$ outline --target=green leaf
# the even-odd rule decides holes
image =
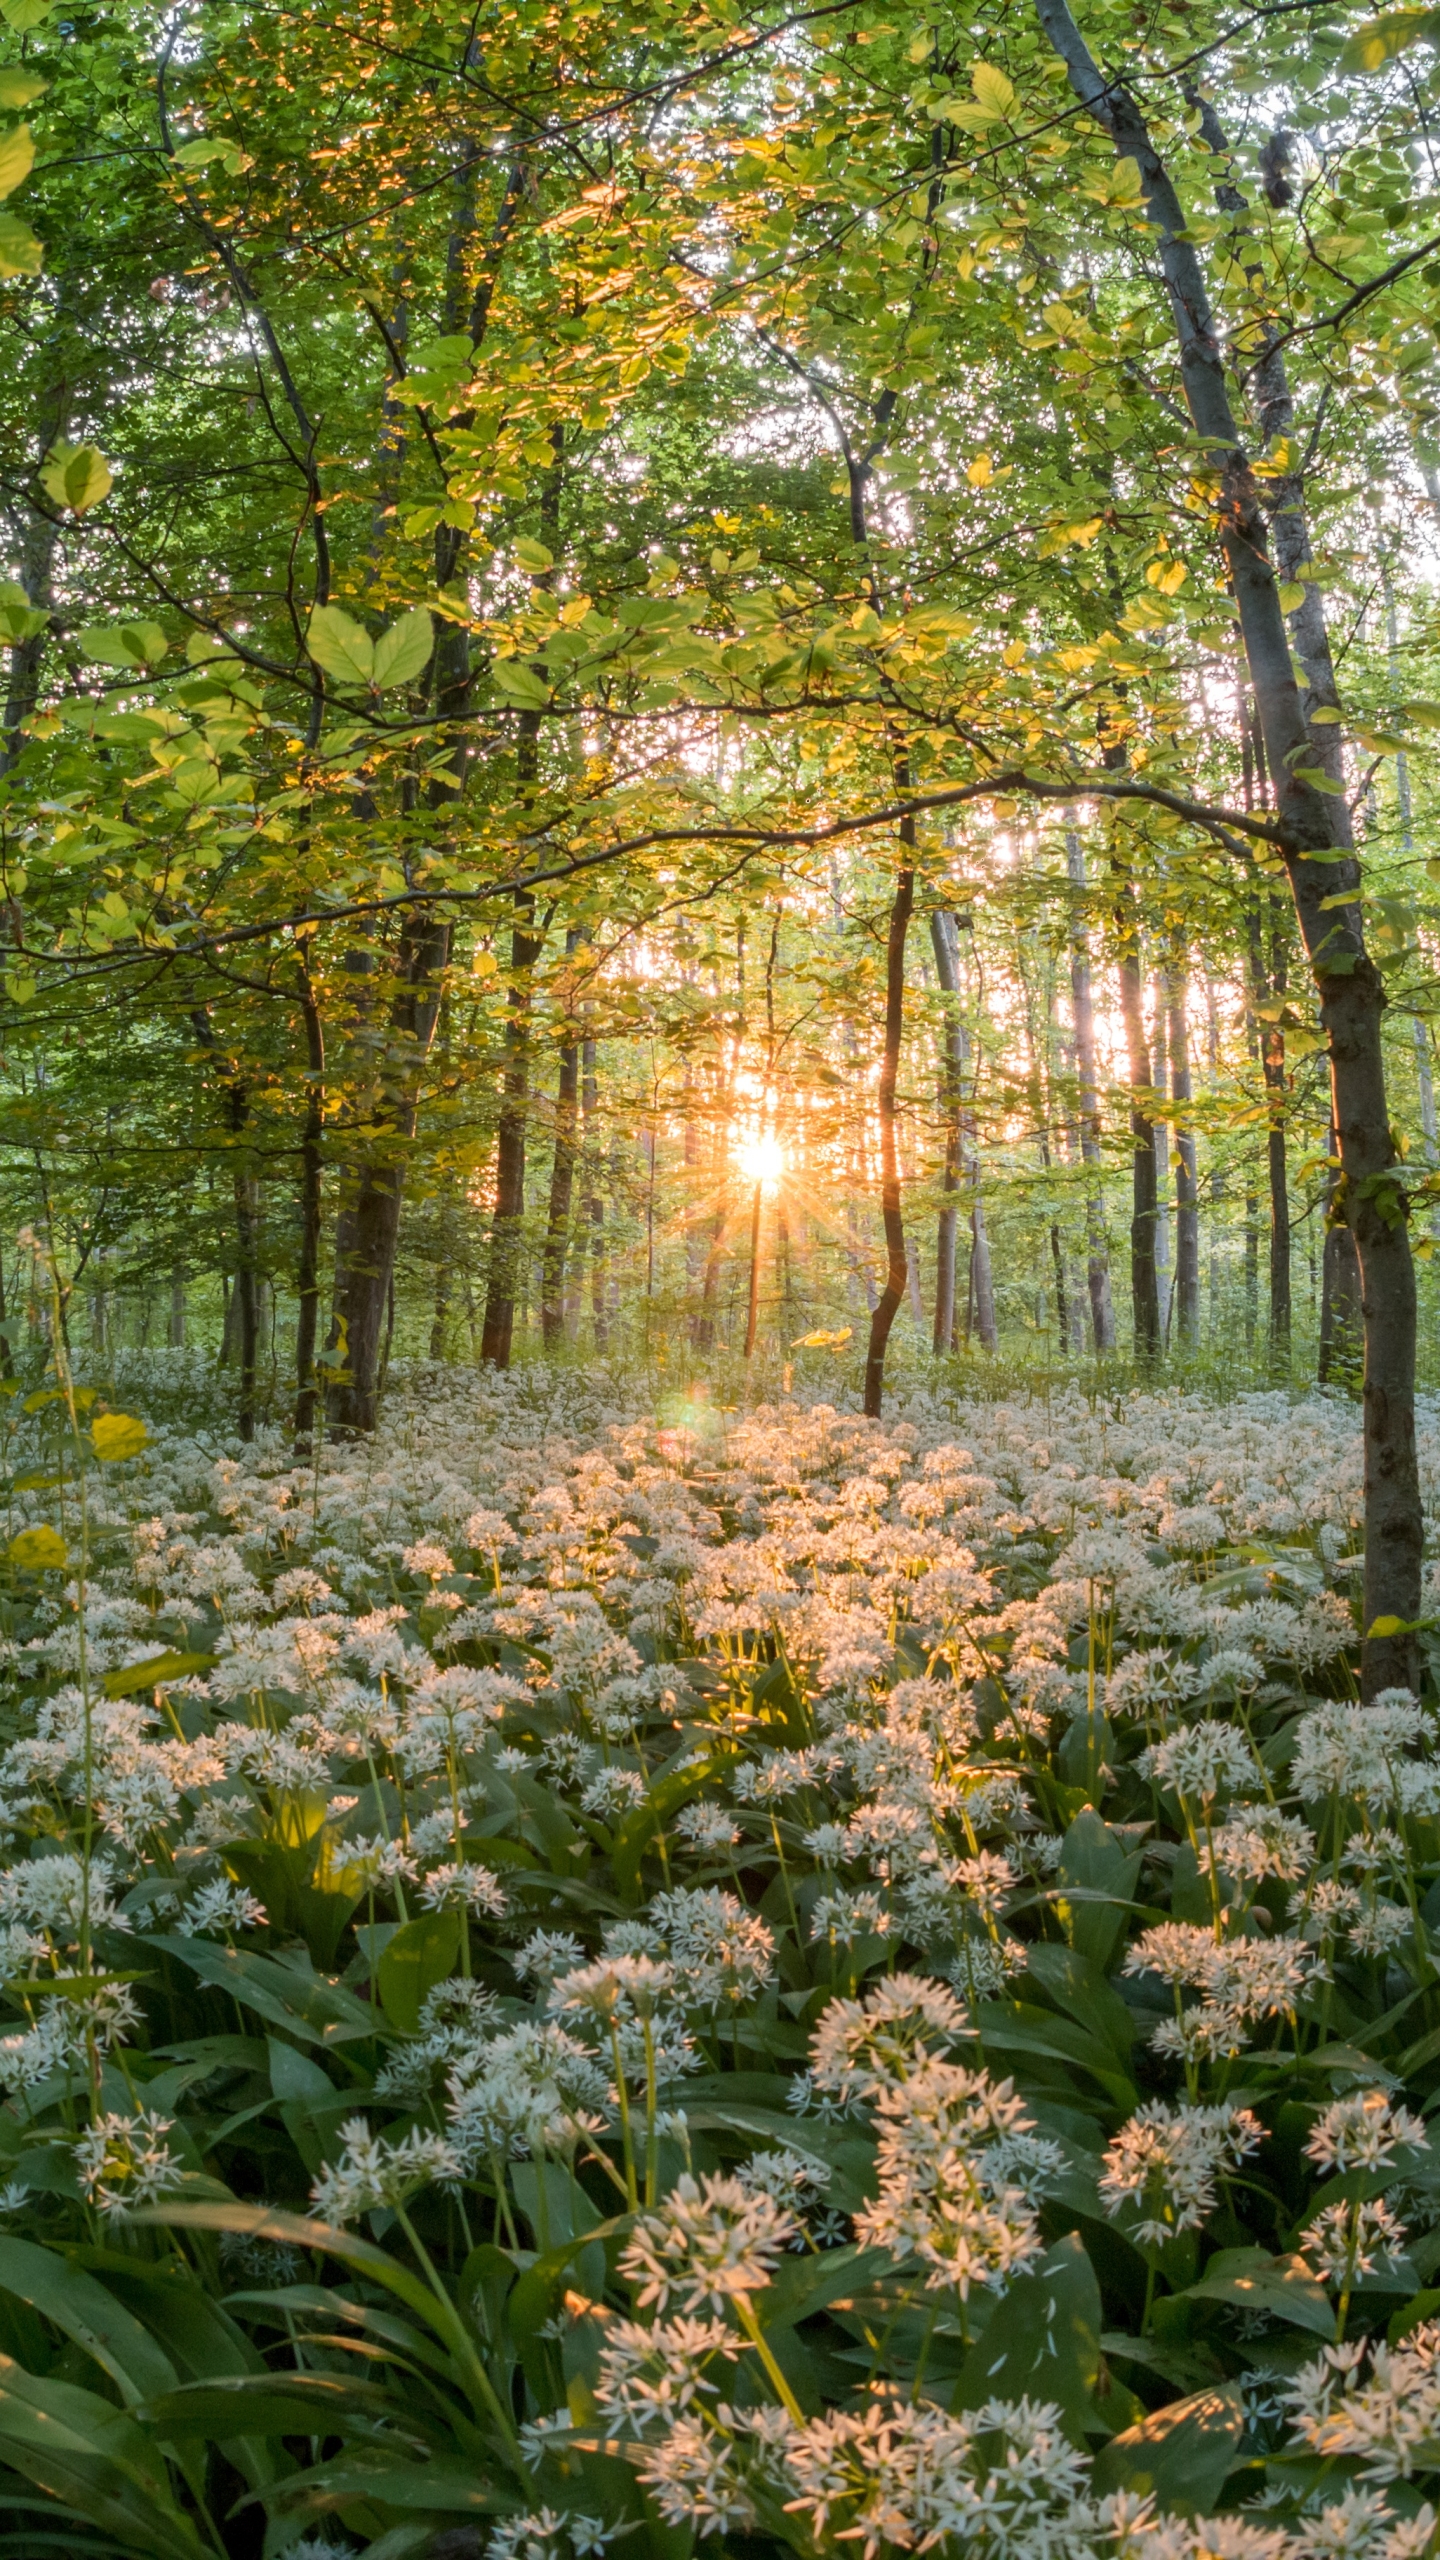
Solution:
[[[450,1976],[458,1956],[460,1941],[460,1917],[452,1908],[424,1914],[402,1925],[388,1942],[379,1964],[377,1978],[383,2008],[391,2024],[410,2034],[417,2030],[421,2007],[429,1991]]]
[[[1328,2339],[1334,2336],[1334,2311],[1329,2298],[1301,2257],[1272,2257],[1260,2250],[1221,2251],[1211,2260],[1203,2279],[1187,2288],[1183,2298],[1224,2302],[1274,2317]]]
[[[0,15],[15,33],[24,34],[41,25],[55,4],[55,0],[0,0]]]
[[[496,687],[510,703],[526,708],[540,708],[549,703],[549,687],[535,669],[514,659],[498,659],[492,665],[491,674]]]
[[[1240,2391],[1228,2387],[1203,2390],[1152,2413],[1144,2422],[1115,2437],[1096,2457],[1092,2480],[1093,2492],[1100,2497],[1125,2488],[1137,2495],[1152,2494],[1161,2509],[1191,2515],[1213,2514],[1238,2447],[1245,2420]]]
[[[42,271],[44,255],[43,245],[23,222],[11,212],[0,212],[0,278],[10,278],[24,275],[37,275]]]
[[[113,474],[98,448],[92,445],[74,447],[62,440],[54,445],[39,475],[42,488],[57,504],[68,508],[77,515],[84,514],[106,497],[113,484]]]
[[[343,1986],[320,1975],[247,1950],[234,1950],[197,1938],[158,1935],[146,1944],[175,1958],[215,1988],[307,2042],[329,2046],[375,2035],[377,2024],[373,2011]]]
[[[21,124],[0,134],[0,199],[8,196],[29,174],[34,162],[34,143],[29,125]]]
[[[150,2555],[152,2560],[201,2560],[205,2549],[187,2518],[175,2507],[160,2452],[133,2420],[98,2395],[51,2377],[34,2377],[9,2358],[0,2355],[0,2459],[69,2509],[116,2538],[123,2548]]]
[[[515,553],[518,564],[533,576],[543,575],[554,567],[554,555],[544,544],[529,537],[521,536],[515,542]]]
[[[426,607],[416,607],[391,626],[374,645],[373,681],[377,688],[384,689],[408,683],[423,672],[431,657],[434,635],[431,617]]]
[[[15,2237],[0,2238],[0,2288],[39,2309],[99,2364],[130,2405],[175,2386],[174,2364],[141,2324],[119,2304],[100,2282],[49,2248]]]
[[[8,1556],[11,1563],[24,1570],[38,1571],[63,1569],[69,1563],[69,1550],[62,1535],[49,1525],[38,1525],[18,1532],[9,1543]]]
[[[1404,8],[1385,13],[1363,24],[1350,39],[1339,57],[1339,67],[1346,71],[1378,71],[1387,61],[1423,41],[1440,44],[1440,10]]]
[[[953,2409],[976,2409],[992,2398],[1011,2401],[1024,2397],[1057,2403],[1072,2440],[1084,2445],[1086,2428],[1097,2424],[1092,2396],[1100,2371],[1102,2318],[1101,2291],[1079,2235],[1070,2234],[1051,2249],[1039,2268],[1016,2279],[996,2307],[981,2338],[968,2354],[951,2399]]]
[[[216,1656],[195,1652],[187,1653],[170,1650],[146,1658],[140,1662],[120,1667],[104,1675],[103,1687],[106,1697],[121,1698],[206,1672],[213,1666]]]
[[[168,2441],[287,2434],[324,2436],[344,2433],[347,2422],[389,2421],[403,2429],[420,2446],[431,2440],[432,2431],[415,2423],[415,2412],[397,2404],[384,2387],[321,2374],[257,2372],[224,2379],[186,2383],[145,2405],[143,2419]]]
[[[49,82],[17,66],[0,67],[0,110],[18,111],[33,103],[46,93]]]
[[[1125,1924],[1141,1861],[1140,1852],[1128,1853],[1117,1836],[1089,1806],[1077,1814],[1066,1833],[1057,1872],[1057,1884],[1079,1887],[1088,1893],[1109,1898],[1106,1902],[1073,1903],[1068,1909],[1067,1930],[1072,1945],[1103,1971],[1108,1965]]]
[[[91,1441],[96,1457],[106,1463],[121,1463],[139,1455],[147,1444],[149,1435],[146,1424],[138,1417],[112,1412],[97,1416],[91,1426]],[[161,655],[164,647],[162,635]]]
[[[369,687],[374,681],[375,654],[372,642],[362,627],[338,607],[317,605],[312,614],[305,639],[309,655],[322,670],[343,684]]]
[[[1298,609],[1304,601],[1305,589],[1303,584],[1293,581],[1281,582],[1278,588],[1278,596],[1282,611],[1288,614]]]

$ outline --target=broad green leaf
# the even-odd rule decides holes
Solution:
[[[384,689],[408,683],[421,674],[429,663],[434,641],[433,624],[427,607],[415,607],[389,628],[373,646],[373,681],[377,688]]]
[[[43,245],[23,221],[8,211],[0,212],[0,277],[7,278],[28,275],[38,275],[42,270],[44,258]]]
[[[135,2421],[98,2395],[51,2377],[33,2377],[9,2358],[0,2356],[0,2458],[67,2508],[118,2539],[123,2548],[153,2556],[153,2560],[201,2560],[205,2549],[189,2520],[176,2508],[160,2452]]]
[[[101,2282],[49,2248],[13,2236],[0,2238],[0,2287],[44,2313],[98,2363],[130,2405],[175,2386],[174,2365],[144,2327],[114,2299]]]
[[[47,1525],[39,1525],[20,1531],[11,1539],[8,1550],[9,1560],[21,1569],[35,1571],[62,1569],[69,1563],[69,1553],[65,1539],[54,1528]]]
[[[1125,2488],[1137,2495],[1153,2494],[1160,2509],[1194,2516],[1214,2513],[1244,2429],[1244,2406],[1238,2389],[1227,2387],[1203,2390],[1154,2412],[1142,2423],[1113,2438],[1096,2458],[1093,2475],[1094,2493],[1102,2496]]]
[[[216,1656],[204,1653],[185,1653],[169,1650],[114,1670],[104,1675],[103,1687],[106,1697],[121,1698],[206,1672],[213,1666]]]
[[[16,66],[0,67],[0,109],[14,111],[24,109],[45,94],[50,84],[46,80]]]
[[[34,142],[28,124],[21,124],[0,135],[0,199],[8,196],[29,174],[34,162]]]
[[[234,2000],[310,2043],[327,2046],[375,2035],[377,2023],[372,2010],[341,1985],[315,1973],[306,1973],[248,1950],[234,1950],[197,1938],[160,1936],[147,1941],[150,1947],[168,1954]]]
[[[518,564],[533,575],[542,575],[554,567],[554,555],[544,544],[529,537],[519,537],[514,545]]]
[[[533,668],[513,659],[498,659],[491,668],[492,678],[499,692],[511,703],[526,708],[541,708],[549,702],[549,686]]]
[[[981,61],[972,65],[970,75],[971,85],[977,104],[998,118],[1005,116],[1013,105],[1016,93],[1012,82],[997,66]]]
[[[120,1463],[139,1455],[147,1444],[149,1435],[145,1422],[135,1417],[118,1413],[109,1413],[96,1417],[91,1426],[91,1439],[96,1457],[107,1463]]]
[[[458,1956],[460,1941],[459,1915],[448,1908],[425,1914],[402,1925],[389,1941],[380,1960],[377,1979],[382,2003],[389,2022],[407,2033],[418,2028],[420,2009],[428,1992],[451,1974]]]
[[[55,503],[81,515],[103,500],[113,485],[113,474],[98,448],[92,445],[75,447],[62,440],[53,447],[39,475],[42,487]]]
[[[1388,60],[1422,42],[1440,44],[1440,9],[1404,8],[1387,12],[1363,24],[1352,36],[1339,57],[1339,67],[1346,71],[1376,71],[1382,69]]]
[[[1282,2320],[1326,2339],[1334,2336],[1334,2311],[1327,2295],[1304,2260],[1298,2256],[1273,2258],[1259,2249],[1217,2252],[1200,2281],[1186,2288],[1184,2298],[1224,2302]]]
[[[312,613],[305,640],[310,657],[327,673],[343,684],[369,687],[374,680],[374,647],[363,628],[337,606],[317,606]]]
[[[0,15],[15,33],[24,34],[41,25],[56,4],[56,0],[0,0]]]
[[[435,2438],[437,2430],[415,2423],[415,2410],[395,2401],[384,2387],[316,2373],[256,2372],[225,2379],[184,2384],[147,2403],[143,2420],[166,2440],[229,2438],[256,2435],[339,2435],[354,2421],[370,2424],[387,2419],[420,2447]]]
[[[1096,2421],[1092,2396],[1101,2368],[1102,2305],[1098,2283],[1081,2239],[1072,2233],[1055,2245],[1035,2271],[1018,2276],[995,2308],[978,2343],[969,2351],[950,2404],[957,2409],[974,2409],[993,2399],[1012,2401],[1024,2397],[1058,2404],[1071,2439],[1083,2446]]]
[[[1140,1852],[1128,1852],[1118,1837],[1093,1809],[1087,1806],[1075,1817],[1066,1833],[1056,1877],[1058,1886],[1074,1886],[1106,1900],[1061,1905],[1072,1946],[1104,1971],[1124,1930],[1141,1860]]]

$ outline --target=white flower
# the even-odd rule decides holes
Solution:
[[[173,2124],[173,2119],[142,2107],[133,2114],[107,2113],[78,2138],[74,2145],[79,2176],[88,2200],[104,2214],[119,2214],[155,2203],[181,2183],[183,2168],[165,2138]]]
[[[1263,2138],[1264,2129],[1250,2110],[1230,2104],[1208,2107],[1151,2101],[1141,2106],[1108,2144],[1098,2184],[1105,2212],[1113,2218],[1127,2208],[1139,2209],[1133,2232],[1144,2243],[1158,2245],[1181,2230],[1200,2227],[1217,2202],[1217,2179],[1235,2169]]]
[[[824,2011],[812,2037],[812,2074],[817,2087],[846,2098],[891,2087],[911,2068],[944,2051],[967,2033],[966,2013],[953,1991],[936,1979],[898,1973],[877,1983],[860,2002],[836,1999]]]
[[[318,2218],[339,2227],[380,2206],[402,2206],[417,2189],[434,2181],[454,2182],[461,2176],[461,2164],[454,2146],[443,2138],[414,2128],[394,2144],[373,2133],[364,2117],[356,2117],[341,2126],[342,2154],[339,2164],[324,2169],[312,2187],[312,2202]]]
[[[1425,2121],[1403,2106],[1395,2103],[1383,2089],[1373,2088],[1337,2100],[1324,2110],[1305,2140],[1305,2153],[1328,2175],[1386,2165],[1400,2147],[1424,2152],[1429,2146]]]
[[[774,2265],[799,2229],[794,2217],[770,2195],[746,2189],[737,2178],[711,2174],[699,2182],[686,2173],[657,2212],[642,2216],[620,2257],[620,2271],[636,2284],[638,2303],[665,2311],[673,2296],[685,2311],[721,2310],[727,2301],[748,2297],[768,2285]]]

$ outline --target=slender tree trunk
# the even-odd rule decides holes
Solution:
[[[955,1293],[958,1202],[963,1170],[964,1034],[958,1012],[959,980],[955,917],[948,910],[932,909],[930,920],[931,940],[943,1005],[941,1028],[941,1094],[944,1117],[943,1203],[937,1219],[937,1267],[932,1348],[938,1356],[954,1349],[956,1324]]]
[[[504,1370],[510,1366],[516,1301],[523,1247],[532,971],[542,942],[526,929],[534,914],[533,898],[522,897],[511,939],[509,1000],[506,1014],[502,1103],[498,1125],[495,1204],[481,1350],[482,1361]]]
[[[1162,1346],[1169,1346],[1173,1305],[1169,1189],[1171,1144],[1169,1118],[1159,1117],[1153,1123],[1156,1192],[1155,1249],[1157,1305]],[[1157,1098],[1163,1110],[1168,1084],[1168,1045],[1167,976],[1163,967],[1156,971],[1153,990],[1154,1030],[1152,1070]]]
[[[172,1270],[166,1344],[171,1348],[184,1348],[186,1335],[185,1285],[183,1271],[177,1266]],[[3,1313],[3,1300],[0,1300],[0,1313]]]
[[[886,1349],[893,1322],[905,1292],[907,1264],[903,1224],[896,1126],[896,1099],[904,1014],[904,979],[906,944],[914,897],[914,821],[908,818],[900,824],[904,866],[898,872],[888,931],[885,1025],[878,1098],[882,1171],[882,1213],[887,1254],[887,1281],[871,1320],[864,1382],[864,1412],[878,1418],[882,1409]]]
[[[1190,1119],[1193,1085],[1187,1006],[1187,954],[1178,940],[1172,951],[1168,985],[1171,1092],[1176,1109],[1176,1327],[1178,1343],[1188,1351],[1198,1346],[1200,1330],[1200,1269],[1197,1154],[1195,1132]]]
[[[1086,1175],[1087,1276],[1094,1346],[1097,1357],[1107,1356],[1115,1348],[1115,1330],[1101,1172],[1100,1102],[1096,1060],[1092,980],[1084,915],[1078,900],[1073,903],[1071,933],[1071,991],[1079,1092],[1080,1152]],[[1066,830],[1067,872],[1072,888],[1083,893],[1085,886],[1083,846],[1075,829]]]
[[[599,1186],[599,1130],[597,1052],[594,1040],[587,1037],[582,1044],[582,1101],[584,1121],[584,1165],[586,1184],[583,1212],[590,1231],[591,1301],[594,1344],[597,1353],[609,1347],[605,1298],[604,1205]]]
[[[259,1184],[243,1138],[249,1119],[248,1088],[237,1063],[224,1055],[207,1006],[195,1007],[190,1017],[198,1039],[214,1063],[224,1099],[225,1123],[230,1143],[236,1240],[236,1268],[222,1347],[222,1361],[227,1355],[233,1326],[240,1367],[240,1389],[237,1422],[240,1439],[249,1441],[255,1434],[259,1324],[258,1252],[259,1240]]]
[[[1039,22],[1066,66],[1076,96],[1111,138],[1117,156],[1135,161],[1176,330],[1185,398],[1199,439],[1208,448],[1221,483],[1219,524],[1283,831],[1283,851],[1306,955],[1315,976],[1331,1055],[1334,1114],[1344,1187],[1338,1202],[1354,1236],[1361,1271],[1365,1348],[1363,1421],[1365,1464],[1364,1693],[1417,1680],[1416,1638],[1405,1631],[1419,1616],[1423,1526],[1415,1442],[1416,1293],[1404,1191],[1387,1106],[1382,1040],[1383,982],[1367,951],[1345,801],[1310,778],[1328,750],[1311,728],[1291,664],[1290,641],[1258,491],[1227,392],[1225,361],[1200,260],[1183,208],[1131,94],[1099,73],[1064,0],[1035,0]],[[1316,589],[1306,626],[1324,610]],[[1266,362],[1284,366],[1276,348]]]
[[[1272,1363],[1278,1372],[1288,1372],[1292,1309],[1292,1246],[1289,1204],[1286,1120],[1287,1077],[1284,1029],[1279,1014],[1287,988],[1283,937],[1276,928],[1271,937],[1271,964],[1267,973],[1259,906],[1255,901],[1249,911],[1249,947],[1254,1006],[1267,1109],[1266,1161],[1270,1208],[1269,1331]]]
[[[565,1276],[578,1140],[579,1044],[571,1024],[560,1053],[550,1193],[542,1269],[541,1325],[544,1348],[554,1351],[563,1339],[565,1324]],[[567,934],[567,957],[573,956],[582,938],[578,929],[572,927]]]
[[[1130,1123],[1132,1146],[1131,1280],[1134,1357],[1141,1367],[1152,1365],[1159,1355],[1161,1340],[1155,1237],[1157,1210],[1154,1131],[1147,1105],[1153,1082],[1145,1030],[1138,912],[1133,892],[1127,885],[1116,908],[1120,990],[1131,1095]]]
[[[322,1222],[322,1150],[325,1060],[324,1031],[307,962],[301,958],[300,1001],[306,1044],[307,1078],[306,1109],[301,1142],[300,1231],[297,1271],[296,1392],[294,1432],[297,1448],[307,1449],[313,1436],[319,1398],[316,1352],[319,1328],[319,1271]]]

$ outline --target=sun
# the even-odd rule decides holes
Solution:
[[[785,1170],[784,1148],[773,1134],[763,1134],[746,1142],[738,1151],[738,1162],[741,1170],[750,1181],[761,1184],[777,1181]]]

